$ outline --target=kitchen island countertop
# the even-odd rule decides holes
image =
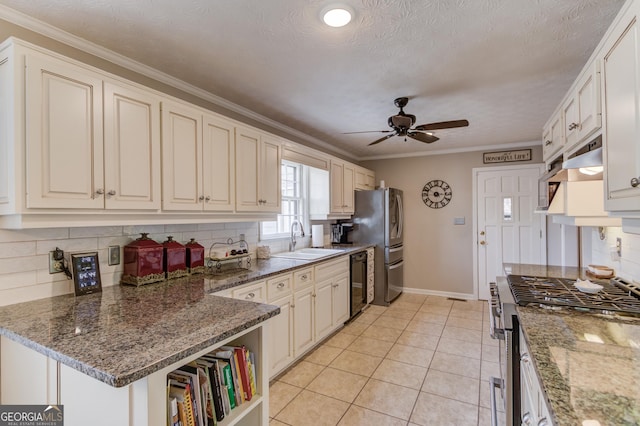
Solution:
[[[278,314],[280,307],[217,296],[213,293],[366,249],[369,246],[355,246],[346,249],[341,253],[312,261],[277,258],[253,261],[250,269],[234,269],[213,274],[197,275],[137,287],[120,285],[104,287],[102,292],[78,297],[68,294],[0,307],[0,334],[23,345],[112,386],[122,387],[239,333]]]
[[[553,311],[533,305],[516,307],[521,327],[556,426],[573,425],[597,426],[614,425],[640,425],[640,318],[626,318],[580,312],[574,309]],[[509,274],[516,274],[576,279],[584,276],[584,269],[549,266],[505,264],[505,271]]]

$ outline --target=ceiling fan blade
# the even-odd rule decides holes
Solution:
[[[368,144],[368,146],[374,145],[379,143],[396,135],[394,132],[393,134],[387,135],[377,140],[372,142],[373,143]]]
[[[381,130],[379,131],[364,131],[348,132],[344,132],[340,134],[350,134],[369,133],[386,133],[393,132],[393,130]]]
[[[410,131],[408,133],[407,131],[407,136],[424,143],[432,143],[438,140],[439,140],[439,138],[435,136],[425,133]]]
[[[431,123],[427,124],[419,125],[413,129],[423,131],[430,130],[437,130],[444,129],[461,127],[465,127],[469,125],[469,122],[466,120],[453,120],[455,121],[450,121]]]

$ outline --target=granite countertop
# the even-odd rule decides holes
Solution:
[[[569,310],[553,311],[530,305],[517,307],[520,324],[552,416],[556,426],[572,425],[640,425],[640,318],[615,317]],[[504,266],[508,274],[517,274],[576,279],[584,276],[584,269],[546,266],[509,264]]]
[[[278,314],[280,307],[216,296],[212,293],[363,250],[369,246],[348,247],[341,253],[313,261],[294,260],[279,258],[252,261],[251,269],[233,269],[214,274],[196,275],[138,287],[128,286],[105,287],[101,293],[76,297],[70,294],[0,307],[0,334],[114,387],[125,386],[249,328]]]

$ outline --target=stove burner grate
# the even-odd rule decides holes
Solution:
[[[514,275],[509,275],[508,279],[515,301],[520,305],[536,304],[579,308],[583,310],[610,311],[616,313],[626,313],[640,316],[640,294],[635,286],[617,278],[607,281],[598,280],[597,283],[603,286],[602,290],[597,293],[582,293],[574,287],[575,280],[570,279]]]

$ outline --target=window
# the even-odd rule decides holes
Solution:
[[[306,229],[309,222],[308,217],[307,191],[308,185],[308,173],[305,166],[287,161],[282,161],[281,170],[281,192],[282,190],[281,212],[275,221],[263,221],[260,225],[260,239],[267,239],[284,238],[289,237],[292,222],[296,220],[300,221]]]

